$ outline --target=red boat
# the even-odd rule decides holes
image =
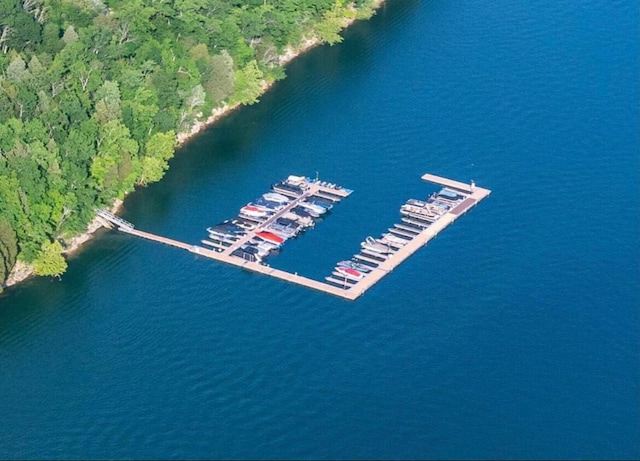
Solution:
[[[267,216],[267,212],[257,207],[249,205],[248,205],[241,208],[240,213],[250,217],[262,217]]]
[[[284,238],[281,237],[273,233],[266,231],[258,231],[260,232],[256,232],[256,235],[266,240],[280,244],[284,242]]]
[[[355,269],[351,268],[340,267],[336,267],[336,271],[348,278],[359,280],[363,278],[364,274]]]

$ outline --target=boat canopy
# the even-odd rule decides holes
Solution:
[[[453,190],[446,188],[444,188],[437,194],[445,197],[452,198],[452,199],[457,198],[459,194]]]

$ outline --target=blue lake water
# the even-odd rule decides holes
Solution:
[[[324,220],[269,261],[275,266],[320,279],[336,262],[354,253],[365,235],[377,235],[398,219],[398,207],[409,197],[424,197],[435,188],[419,180],[426,171],[492,188],[490,196],[353,303],[122,234],[104,230],[71,259],[63,280],[34,279],[11,289],[0,297],[0,458],[636,458],[640,457],[640,177],[638,8],[636,2],[593,0],[463,2],[390,0],[371,21],[352,26],[339,46],[315,48],[289,65],[286,78],[265,95],[259,104],[238,110],[179,150],[164,180],[128,197],[121,215],[142,229],[195,244],[206,235],[205,227],[233,215],[238,208],[289,174],[316,175],[356,190]]]

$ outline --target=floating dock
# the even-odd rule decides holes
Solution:
[[[473,182],[468,184],[425,173],[423,180],[452,189],[461,198],[452,202],[449,209],[432,222],[425,223],[426,227],[411,227],[410,223],[398,224],[388,229],[407,240],[400,246],[390,245],[390,253],[382,256],[365,250],[353,257],[368,264],[370,271],[356,280],[335,272],[326,278],[327,282],[318,281],[271,267],[262,263],[250,261],[231,255],[233,251],[253,238],[257,231],[275,221],[281,216],[307,198],[314,195],[332,197],[337,200],[348,196],[352,192],[346,189],[337,188],[320,181],[311,181],[303,194],[295,198],[286,206],[271,216],[256,229],[249,232],[228,246],[216,246],[217,251],[135,229],[132,224],[103,210],[98,211],[99,216],[114,225],[117,229],[128,234],[176,247],[198,255],[236,266],[347,299],[354,300],[363,294],[372,286],[459,217],[489,195],[492,191],[476,186]]]

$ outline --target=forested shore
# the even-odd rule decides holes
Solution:
[[[18,260],[23,262],[37,275],[60,275],[67,267],[62,254],[74,237],[86,231],[97,207],[110,206],[135,188],[161,179],[178,143],[231,108],[254,103],[270,84],[284,76],[283,64],[300,49],[316,43],[338,43],[341,39],[339,31],[354,19],[370,17],[382,0],[109,0],[0,0],[0,289]]]

